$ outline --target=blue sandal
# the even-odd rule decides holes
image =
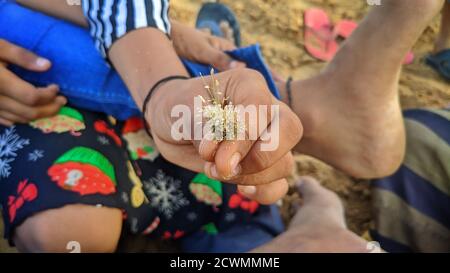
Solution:
[[[224,38],[226,38],[220,26],[222,22],[227,22],[233,33],[234,44],[238,47],[242,46],[241,45],[241,41],[240,26],[238,21],[235,15],[231,9],[225,5],[220,3],[205,3],[201,8],[198,14],[196,24],[196,29],[209,29],[212,35]]]
[[[450,49],[448,49],[440,52],[436,54],[427,56],[426,61],[426,63],[432,67],[434,69],[443,77],[448,81],[450,81]]]

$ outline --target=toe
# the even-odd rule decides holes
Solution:
[[[322,204],[324,206],[328,206],[337,207],[341,205],[339,197],[333,192],[329,190],[324,187],[315,179],[306,175],[305,177],[301,177],[297,183],[297,188],[303,199],[305,203]]]

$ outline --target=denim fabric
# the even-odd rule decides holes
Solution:
[[[38,86],[43,86],[53,83],[59,84],[62,93],[67,97],[72,105],[89,110],[102,112],[123,120],[140,114],[140,110],[136,106],[123,82],[115,70],[110,67],[95,48],[93,41],[87,30],[68,23],[25,8],[6,0],[0,0],[0,37],[8,41],[28,49],[52,61],[54,66],[46,73],[37,73],[28,71],[12,65],[11,69],[22,78]],[[269,87],[273,94],[279,99],[279,93],[261,55],[260,46],[254,45],[249,47],[239,49],[228,53],[234,58],[246,63],[249,68],[255,69],[262,73],[266,79]],[[184,64],[192,76],[198,76],[202,74],[209,74],[211,67],[183,60]]]
[[[208,234],[205,230],[201,230],[181,239],[181,248],[183,252],[192,253],[243,253],[248,252],[270,242],[277,236],[282,233],[285,229],[280,213],[276,205],[272,205],[253,217],[250,221],[237,223],[228,229],[217,234]]]

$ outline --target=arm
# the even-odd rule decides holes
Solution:
[[[175,50],[180,57],[196,62],[210,64],[221,71],[241,67],[245,67],[245,64],[234,60],[227,55],[224,51],[232,50],[236,48],[231,42],[222,38],[213,36],[190,27],[171,19],[171,36]],[[83,27],[89,27],[88,21],[84,17],[82,9],[78,6],[69,6],[66,1],[58,0],[49,0],[45,1],[33,0],[18,0],[17,2],[33,9],[41,11],[55,17],[70,21]]]
[[[121,76],[138,106],[142,109],[143,101],[149,90],[149,88],[162,78],[173,75],[183,75],[188,76],[187,72],[179,59],[173,47],[171,42],[164,33],[154,28],[142,28],[131,32],[124,36],[123,39],[118,39],[110,48],[108,54],[111,62]],[[85,27],[89,25],[83,13],[81,6],[69,6],[66,1],[56,0],[18,0],[17,2],[26,6],[75,23]]]
[[[153,95],[150,101],[146,117],[152,128],[153,137],[158,148],[165,159],[177,165],[196,172],[203,172],[212,178],[242,185],[256,185],[243,194],[264,204],[275,202],[287,192],[287,182],[284,178],[290,175],[294,164],[290,151],[299,140],[302,134],[302,126],[295,114],[285,105],[277,101],[271,94],[263,77],[257,72],[244,69],[235,69],[215,75],[222,87],[222,95],[235,105],[252,106],[262,106],[280,105],[280,120],[276,125],[280,126],[280,135],[275,137],[279,145],[275,151],[265,152],[260,148],[265,141],[259,139],[248,139],[236,141],[211,142],[207,140],[192,140],[193,136],[189,139],[175,140],[170,133],[175,121],[171,116],[171,110],[178,105],[188,106],[191,114],[191,132],[194,132],[196,126],[194,116],[198,112],[194,106],[194,98],[200,95],[207,99],[208,94],[201,79],[197,78],[184,81],[178,80],[169,82],[161,86]],[[163,32],[154,27],[127,30],[120,39],[115,39],[107,52],[110,60],[125,82],[138,106],[142,106],[144,98],[155,83],[165,77],[173,75],[188,75],[177,55],[171,42]],[[257,127],[259,136],[264,132],[275,130],[269,112],[262,123],[258,122],[261,117],[259,111],[255,119],[247,121],[247,128]],[[98,38],[99,34],[91,31],[104,54],[108,43]],[[37,9],[44,1],[28,0],[30,1],[18,1],[24,4],[35,3]],[[72,15],[63,12],[58,15],[73,19]],[[91,17],[90,24],[93,31],[92,14],[84,12]],[[84,0],[89,4],[96,0]],[[206,82],[210,81],[210,77],[205,77]],[[53,7],[45,5],[48,9]]]

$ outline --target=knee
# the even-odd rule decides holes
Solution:
[[[75,205],[58,209],[45,211],[29,218],[22,224],[16,228],[14,236],[14,241],[18,249],[22,252],[114,252],[117,246],[121,231],[122,222],[121,213],[118,209],[101,208]]]

